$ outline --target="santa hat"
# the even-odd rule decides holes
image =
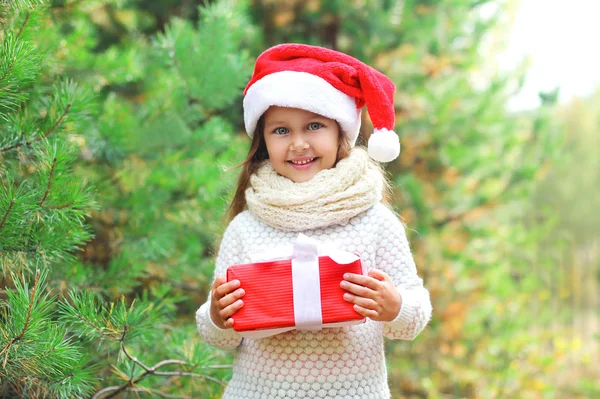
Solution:
[[[244,119],[246,131],[251,137],[254,133],[258,120],[270,106],[277,106],[299,108],[336,120],[340,125],[349,142],[354,145],[359,134],[361,122],[361,109],[365,104],[375,129],[368,142],[368,153],[374,159],[381,162],[390,162],[399,156],[400,148],[399,138],[393,131],[395,119],[394,100],[395,86],[389,78],[366,64],[348,55],[325,48],[301,44],[281,44],[265,51],[257,58],[253,75],[244,92]]]

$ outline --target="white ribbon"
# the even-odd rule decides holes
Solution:
[[[317,242],[309,237],[300,234],[294,246],[294,255],[292,259],[292,274],[293,292],[295,327],[299,330],[317,330],[321,329],[322,321],[319,268]]]
[[[271,250],[253,254],[249,257],[253,263],[290,259],[291,257],[295,326],[282,328],[239,332],[242,336],[254,339],[260,339],[296,329],[301,330],[319,330],[323,327],[318,256],[328,256],[338,264],[349,264],[359,259],[357,255],[346,251],[340,250],[338,246],[330,243],[326,244],[319,243],[315,240],[303,234],[299,234],[294,244],[288,244]],[[360,320],[346,322],[326,324],[327,327],[338,327],[361,323]]]
[[[321,243],[303,234],[299,234],[294,244],[290,243],[287,243],[279,247],[250,254],[250,258],[252,263],[266,262],[289,259],[293,257],[294,255],[295,248],[298,242],[303,242],[307,240],[313,241],[317,246],[317,250],[318,256],[328,256],[334,260],[337,264],[349,264],[360,258],[357,255],[340,249],[340,244],[331,242]]]

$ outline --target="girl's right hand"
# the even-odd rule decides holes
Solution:
[[[243,289],[239,288],[240,284],[239,280],[234,280],[227,282],[225,276],[218,276],[213,284],[211,294],[211,301],[210,316],[215,325],[222,329],[232,328],[234,324],[234,319],[231,317],[243,306],[243,302],[241,299],[245,293]]]

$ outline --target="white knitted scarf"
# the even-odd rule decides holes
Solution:
[[[338,162],[336,167],[320,171],[308,182],[296,183],[278,174],[273,168],[270,161],[266,160],[250,178],[250,186],[245,192],[247,204],[250,211],[263,222],[275,228],[286,231],[300,231],[340,224],[344,225],[352,218],[367,210],[381,200],[384,180],[381,171],[370,160],[366,152],[359,148],[354,148],[348,157]]]

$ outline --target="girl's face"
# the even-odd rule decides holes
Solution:
[[[320,171],[331,168],[335,166],[339,144],[339,129],[336,121],[302,109],[273,106],[264,113],[264,136],[268,154],[274,169],[281,175],[297,183],[309,181]]]

